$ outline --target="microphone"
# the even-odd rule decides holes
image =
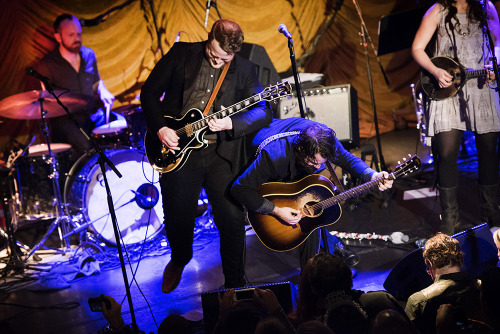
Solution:
[[[134,201],[135,200],[137,204],[137,205],[143,209],[150,209],[154,207],[156,205],[157,201],[156,199],[150,196],[145,195],[137,191],[131,190],[135,195]]]
[[[175,37],[174,43],[178,42],[180,40],[180,36],[182,31],[179,31],[176,38]]]
[[[292,35],[290,33],[287,29],[286,25],[284,24],[280,24],[278,28],[278,32],[279,32],[283,34],[289,39],[291,40],[292,39]]]
[[[51,93],[53,92],[52,85],[50,84],[50,80],[46,77],[42,75],[38,72],[32,67],[27,67],[25,70],[26,74],[31,76],[34,77],[42,82],[47,90],[48,91]]]
[[[207,26],[208,20],[210,8],[211,6],[211,2],[212,1],[208,0],[206,4],[206,13],[204,25],[205,29]]]

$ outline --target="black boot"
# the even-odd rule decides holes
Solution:
[[[495,226],[500,226],[500,214],[498,196],[498,184],[488,185],[483,185],[479,184],[479,190],[481,205],[481,222],[487,222],[490,227]]]
[[[441,216],[441,223],[438,231],[448,235],[454,234],[459,228],[460,226],[460,220],[459,216],[457,192],[458,188],[457,187],[445,188],[439,186],[440,199],[441,209],[442,209]]]

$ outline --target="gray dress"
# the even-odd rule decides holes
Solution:
[[[437,133],[453,129],[474,131],[479,134],[500,131],[500,107],[498,93],[484,84],[484,78],[475,78],[467,81],[463,88],[455,96],[439,101],[431,100],[429,107],[428,135],[433,136]],[[460,25],[455,26],[454,35],[445,25],[446,11],[441,11],[435,47],[435,56],[444,56],[455,58],[454,46],[456,43],[456,54],[460,63],[467,68],[476,69],[484,68],[484,65],[490,63],[487,45],[480,28],[476,22],[469,24],[465,13],[456,13]],[[456,23],[454,18],[451,23]]]

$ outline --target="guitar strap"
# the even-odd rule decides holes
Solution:
[[[256,152],[255,157],[257,157],[264,147],[271,142],[277,139],[282,138],[288,136],[296,135],[300,134],[300,131],[291,131],[289,132],[285,132],[276,134],[269,137],[264,140],[259,146]]]
[[[256,152],[255,157],[257,157],[264,147],[271,142],[277,139],[289,136],[296,135],[300,134],[301,131],[292,131],[288,132],[285,132],[276,134],[269,137],[264,140],[259,146]],[[337,188],[337,189],[340,193],[345,191],[344,190],[344,189],[337,176],[337,175],[334,170],[333,164],[329,161],[328,160],[325,164],[329,172],[330,176],[329,178]]]
[[[337,175],[334,170],[333,165],[330,161],[327,161],[325,164],[330,174],[330,176],[329,178],[337,188],[337,189],[340,193],[344,192],[344,189],[337,176]]]
[[[220,88],[228,70],[230,65],[231,61],[227,63],[226,63],[220,76],[215,87],[207,104],[203,113],[204,118],[208,113],[211,107]]]

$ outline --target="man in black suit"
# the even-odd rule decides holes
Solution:
[[[174,172],[162,174],[160,181],[162,191],[165,229],[172,253],[170,263],[166,266],[163,277],[162,292],[168,293],[175,289],[180,280],[183,269],[192,257],[193,232],[198,198],[202,187],[206,190],[208,199],[212,206],[215,223],[220,232],[220,249],[226,288],[244,286],[244,249],[245,245],[244,218],[241,209],[226,197],[227,189],[246,162],[243,136],[259,129],[270,123],[272,116],[271,110],[262,101],[229,117],[209,121],[209,130],[205,136],[209,146],[202,150],[193,151],[182,168]],[[238,24],[228,20],[218,20],[213,26],[206,41],[194,43],[175,43],[168,53],[158,62],[142,88],[141,101],[149,132],[157,136],[167,149],[179,151],[179,138],[173,129],[167,127],[164,116],[182,117],[192,108],[204,110],[225,64],[230,64],[225,78],[208,114],[239,102],[262,91],[254,64],[237,54],[243,42],[243,34]]]

